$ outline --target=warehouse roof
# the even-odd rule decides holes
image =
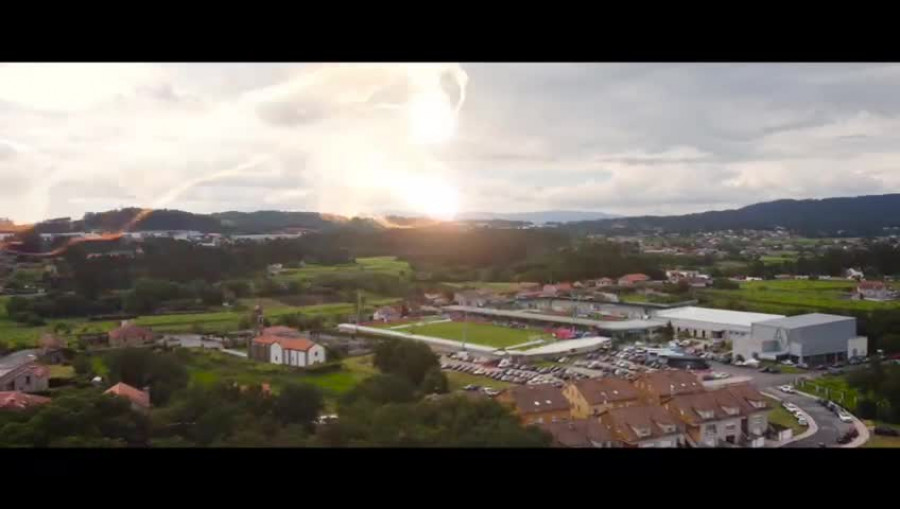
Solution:
[[[612,331],[643,330],[662,327],[666,324],[658,320],[623,320],[619,321],[607,320],[598,320],[534,313],[522,310],[505,310],[467,306],[446,306],[442,310],[453,312],[463,312],[488,316],[494,316],[515,319],[520,319],[563,324],[593,327],[603,330]]]
[[[855,321],[854,317],[816,313],[807,314],[764,321],[763,324],[773,326],[785,328],[798,328],[832,323],[846,321],[850,320]]]
[[[784,315],[756,313],[708,308],[690,306],[657,312],[656,317],[664,319],[692,320],[722,325],[749,327],[756,322],[767,321],[777,319],[784,318]]]
[[[552,343],[527,350],[518,352],[527,355],[541,355],[570,352],[570,350],[594,347],[598,347],[605,343],[611,342],[611,338],[597,336],[595,337],[588,337],[576,339],[563,340],[559,340]]]

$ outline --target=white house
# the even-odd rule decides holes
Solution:
[[[323,346],[304,338],[290,339],[282,338],[272,343],[270,350],[270,363],[300,367],[304,367],[325,362],[325,350]]]
[[[858,281],[862,280],[865,277],[863,272],[852,268],[846,269],[845,275],[847,279],[854,279]]]
[[[326,353],[324,347],[300,335],[300,333],[286,327],[275,327],[264,330],[262,335],[253,339],[250,351],[250,358],[258,361],[298,367],[304,367],[326,362]]]

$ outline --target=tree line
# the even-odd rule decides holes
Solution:
[[[436,356],[423,344],[386,342],[377,346],[374,363],[380,373],[369,377],[337,400],[338,421],[322,425],[318,420],[325,407],[325,397],[317,387],[306,383],[290,383],[271,395],[259,384],[242,384],[226,378],[210,385],[190,384],[184,361],[188,351],[159,352],[143,349],[125,349],[102,357],[109,369],[103,373],[110,383],[121,381],[139,388],[149,386],[153,409],[148,417],[131,411],[126,400],[103,394],[83,381],[80,388],[66,388],[48,404],[19,412],[0,412],[0,446],[77,447],[197,447],[411,446],[534,447],[549,445],[549,436],[536,429],[523,427],[509,411],[492,400],[474,401],[458,396],[446,395],[448,382],[439,368]],[[95,376],[93,358],[81,356],[74,363],[80,381]]]

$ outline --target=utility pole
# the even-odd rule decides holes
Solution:
[[[463,337],[463,351],[467,350],[466,349],[467,337],[468,324],[467,317],[467,313],[468,312],[464,311],[464,316]]]

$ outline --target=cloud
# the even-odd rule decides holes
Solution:
[[[286,208],[349,214],[374,213],[383,210],[421,212],[430,206],[495,212],[577,208],[623,214],[669,214],[745,205],[762,200],[892,192],[900,188],[900,96],[900,66],[881,64],[75,64],[1,64],[0,75],[0,215],[28,221],[118,206],[169,206],[202,212]],[[454,137],[434,143],[447,127],[433,122],[456,124]]]

